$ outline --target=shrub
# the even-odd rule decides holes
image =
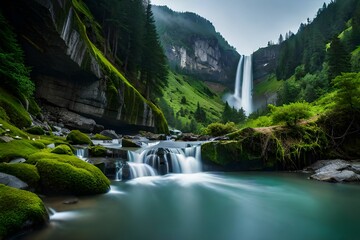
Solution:
[[[301,119],[306,119],[310,117],[311,116],[310,105],[306,102],[297,102],[295,103],[291,103],[287,105],[286,104],[280,107],[276,107],[273,105],[269,105],[274,123],[285,122],[288,126],[292,127],[296,125]]]
[[[73,151],[72,150],[69,146],[63,144],[61,145],[60,145],[54,148],[51,152],[52,153],[58,154],[73,155]]]
[[[207,126],[203,133],[207,135],[214,136],[222,136],[230,133],[236,131],[236,128],[234,123],[233,122],[229,122],[225,124],[219,123],[213,123]]]
[[[0,172],[6,173],[17,177],[21,180],[25,182],[31,187],[37,189],[39,183],[40,177],[36,167],[30,164],[22,163],[12,164],[4,163],[0,163]]]
[[[48,215],[44,205],[40,198],[36,194],[26,191],[13,188],[0,184],[0,207],[1,211],[0,218],[0,239],[16,232],[20,231],[23,227],[31,222],[34,227],[38,227],[44,225],[48,219]]]
[[[88,144],[86,145],[92,144],[91,140],[87,135],[83,133],[78,130],[72,130],[68,135],[66,139],[69,143],[74,144]]]
[[[26,163],[36,165],[40,176],[40,186],[45,193],[78,194],[84,195],[104,193],[108,191],[110,182],[102,172],[96,167],[73,156],[63,155],[58,155],[42,151],[31,155]]]

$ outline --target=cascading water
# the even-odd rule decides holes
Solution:
[[[238,110],[242,108],[247,116],[253,111],[252,106],[252,84],[253,80],[252,67],[252,55],[249,56],[241,56],[238,64],[235,82],[235,89],[233,95],[228,95],[224,97],[224,101],[227,101],[230,106]]]
[[[87,160],[88,156],[88,149],[86,148],[78,148],[80,149],[76,149],[76,156],[82,160],[85,160],[83,161]]]
[[[142,149],[141,153],[137,152],[128,151],[128,163],[130,170],[130,178],[142,177],[147,176],[164,175],[170,173],[194,173],[201,172],[202,168],[201,163],[201,144],[193,145],[173,146],[170,147],[160,143],[160,144],[151,147],[146,149]]]

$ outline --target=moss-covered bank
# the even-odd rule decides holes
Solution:
[[[231,141],[218,141],[206,143],[202,146],[202,156],[203,160],[211,162],[224,167],[228,167],[232,169],[241,170],[292,170],[301,169],[324,155],[328,145],[326,136],[323,130],[315,124],[305,124],[307,125],[297,126],[292,128],[286,127],[251,128],[247,128],[228,135]]]
[[[0,218],[0,239],[20,231],[30,228],[43,226],[48,220],[48,215],[44,205],[40,198],[36,194],[26,191],[13,188],[0,184],[0,207],[1,211]]]

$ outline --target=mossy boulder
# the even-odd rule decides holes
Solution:
[[[59,154],[72,155],[73,155],[73,151],[72,150],[69,146],[62,144],[63,145],[59,145],[52,150],[51,153]]]
[[[76,156],[61,155],[50,153],[44,151],[33,154],[29,158],[27,163],[36,165],[40,176],[40,187],[44,193],[68,194],[85,195],[105,193],[110,189],[110,182],[102,172],[96,167],[75,157]]]
[[[139,148],[139,145],[138,145],[134,142],[132,140],[123,138],[122,141],[122,147],[128,147],[135,148]]]
[[[97,145],[98,146],[92,146],[89,148],[89,152],[91,157],[105,157],[107,153],[107,151],[105,147]]]
[[[34,165],[23,163],[10,164],[6,163],[0,163],[0,172],[6,173],[15,176],[21,180],[25,182],[31,187],[35,189],[37,189],[39,184],[40,178],[40,176],[38,172],[36,167]]]
[[[39,126],[36,126],[26,129],[26,133],[27,132],[34,135],[44,135],[45,133],[45,131]]]
[[[109,137],[101,134],[96,134],[90,139],[97,140],[111,140],[113,139]]]
[[[36,194],[23,190],[13,188],[0,184],[0,207],[1,211],[0,218],[0,239],[4,238],[8,236],[17,232],[31,228],[44,226],[48,220],[48,215],[44,205],[40,198]]]
[[[68,135],[66,139],[69,143],[77,145],[78,144],[80,145],[85,144],[89,145],[93,143],[92,142],[90,138],[85,134],[81,132],[78,130],[72,130]]]

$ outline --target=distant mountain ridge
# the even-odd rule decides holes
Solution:
[[[165,6],[152,6],[153,11],[158,33],[170,65],[172,69],[185,73],[193,75],[203,80],[213,81],[231,85],[235,79],[236,68],[239,58],[239,53],[224,39],[220,33],[216,32],[215,28],[211,22],[200,16],[194,13],[186,12],[182,13],[174,11]]]

